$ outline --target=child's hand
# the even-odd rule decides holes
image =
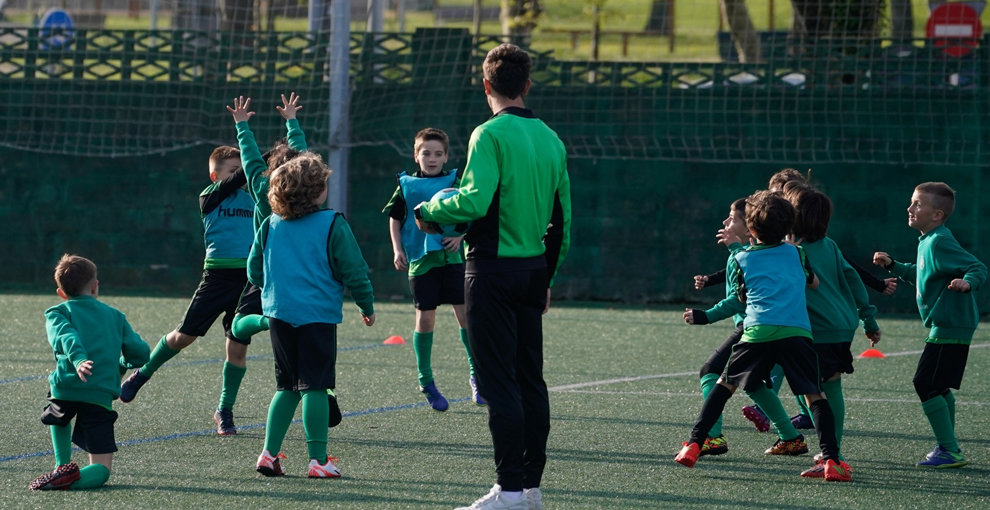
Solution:
[[[276,108],[286,121],[292,119],[296,119],[296,112],[303,107],[298,105],[300,98],[293,92],[291,92],[288,100],[284,94],[281,95],[281,99],[283,103],[283,106],[276,106]]]
[[[375,323],[375,318],[376,318],[375,314],[371,314],[370,316],[367,316],[362,313],[362,319],[365,325],[370,327],[371,326]]]
[[[79,365],[76,369],[76,372],[81,381],[87,382],[86,376],[90,375],[92,374],[91,370],[94,362],[90,360],[86,360]]]
[[[881,337],[881,332],[882,331],[878,330],[872,333],[866,333],[866,335],[870,341],[871,347],[875,347],[880,341]]]
[[[460,248],[460,244],[464,236],[459,236],[457,237],[446,237],[442,238],[441,243],[447,251],[452,253],[457,252]]]
[[[883,280],[885,283],[885,288],[883,291],[883,295],[892,295],[895,291],[897,287],[897,278],[891,277],[892,278],[887,278]]]
[[[692,309],[688,308],[686,308],[682,316],[683,319],[686,324],[693,324],[693,313]]]
[[[875,252],[873,258],[873,263],[878,266],[885,267],[891,264],[894,260],[885,252]]]
[[[947,288],[950,290],[965,293],[969,292],[971,289],[971,284],[963,279],[958,278],[951,280]]]
[[[716,236],[717,240],[717,244],[721,244],[727,247],[732,244],[739,243],[741,244],[742,240],[733,232],[723,228],[724,229],[719,229]]]
[[[405,253],[401,251],[394,252],[393,262],[396,269],[402,271],[408,270],[408,262],[406,258]]]
[[[802,240],[801,238],[797,238],[793,233],[789,233],[784,237],[784,242],[792,245],[797,246],[801,244]]]
[[[708,280],[708,275],[696,275],[692,278],[694,278],[694,286],[695,290],[699,290],[704,289],[706,285]]]
[[[255,115],[255,112],[248,111],[250,106],[251,98],[244,98],[244,96],[239,96],[238,98],[234,98],[233,103],[233,109],[230,105],[225,107],[233,116],[235,123],[247,121],[253,116]]]

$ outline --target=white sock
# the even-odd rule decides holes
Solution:
[[[517,501],[523,498],[523,491],[508,491],[502,490],[500,493],[503,498],[512,501]]]

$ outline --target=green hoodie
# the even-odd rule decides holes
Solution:
[[[940,225],[920,237],[917,254],[917,262],[913,264],[894,261],[889,269],[895,275],[917,287],[916,297],[920,314],[925,326],[931,329],[927,342],[937,343],[970,344],[979,319],[974,293],[987,279],[987,266],[963,249],[947,227]],[[971,284],[971,291],[967,293],[948,290],[949,282],[959,277]]]
[[[131,328],[124,314],[89,295],[82,295],[67,300],[45,311],[47,336],[53,352],[57,367],[49,376],[51,398],[90,403],[112,410],[112,401],[120,396],[121,367],[131,368],[143,366],[149,359],[150,349],[146,342]],[[84,383],[77,374],[76,368],[86,360],[92,361],[92,373]]]

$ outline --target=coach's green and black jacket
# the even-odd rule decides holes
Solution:
[[[541,256],[545,258],[549,277],[548,285],[552,283],[561,262],[569,251],[571,210],[565,147],[555,132],[526,108],[510,107],[499,112],[474,130],[469,141],[466,166],[460,183],[459,194],[441,201],[432,201],[419,208],[424,220],[445,224],[473,222],[465,237],[467,261],[499,260],[502,269],[513,259],[521,260]]]

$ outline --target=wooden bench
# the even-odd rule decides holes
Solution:
[[[449,6],[437,5],[433,11],[436,24],[441,24],[446,21],[472,21],[474,14],[474,7],[465,5],[457,6]],[[480,16],[482,20],[498,20],[500,15],[501,7],[497,6],[483,6],[480,10]]]
[[[657,31],[642,31],[606,30],[599,30],[600,36],[620,36],[621,40],[622,56],[627,56],[629,41],[632,37],[659,37],[663,34]],[[577,48],[579,40],[582,35],[586,35],[591,36],[592,32],[590,29],[572,29],[550,28],[541,28],[540,31],[548,33],[562,33],[569,34],[571,38],[571,49],[573,50]],[[671,45],[673,45],[673,39],[671,36]]]

